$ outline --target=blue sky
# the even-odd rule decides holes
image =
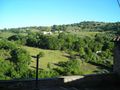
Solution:
[[[119,8],[116,0],[0,0],[0,28],[7,28],[16,27],[35,26],[48,26],[56,24],[66,24],[75,23],[83,21],[100,21],[111,22],[115,22],[120,21],[120,8]]]

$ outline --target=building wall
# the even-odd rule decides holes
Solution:
[[[38,83],[38,87],[40,88],[44,88],[45,86],[45,88],[56,87],[67,87],[65,86],[73,87],[77,87],[84,88],[93,87],[95,88],[96,86],[97,88],[100,87],[100,88],[103,87],[108,87],[112,86],[110,87],[116,86],[117,88],[117,84],[119,87],[120,80],[118,80],[117,76],[114,74],[93,74],[93,75],[77,76],[65,76],[58,78],[43,79],[39,79]],[[0,80],[0,90],[23,90],[24,87],[24,90],[32,90],[30,89],[34,90],[35,86],[35,80]],[[61,89],[64,90],[69,90],[69,89]],[[44,90],[48,90],[50,89],[46,89]],[[71,88],[70,90],[73,90]],[[52,90],[51,88],[50,90]],[[57,90],[56,88],[55,90]]]
[[[114,51],[114,62],[113,71],[116,73],[120,74],[120,42],[115,42]]]

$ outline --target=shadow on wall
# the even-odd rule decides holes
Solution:
[[[109,88],[107,87],[112,88],[113,86],[113,88],[117,87],[115,88],[120,88],[120,84],[119,86],[120,82],[120,77],[116,74],[111,74],[113,73],[109,74],[96,74],[98,75],[94,74],[90,75],[85,75],[83,78],[75,80],[70,82],[66,82],[65,85],[66,86],[74,87],[81,88]]]

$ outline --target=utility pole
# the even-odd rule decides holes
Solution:
[[[36,66],[36,90],[40,90],[38,88],[38,74],[39,62],[39,57],[40,59],[39,55],[37,55]]]
[[[36,63],[36,84],[35,82],[36,86],[36,89],[34,90],[39,90],[38,83],[38,73],[39,63],[39,59],[44,56],[44,53],[43,52],[39,52],[39,54],[35,57],[37,58]]]

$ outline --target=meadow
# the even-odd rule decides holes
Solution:
[[[40,52],[44,52],[45,55],[41,58],[40,57],[39,63],[39,67],[40,69],[44,69],[47,70],[48,69],[47,66],[49,63],[51,67],[54,68],[59,67],[54,64],[58,64],[57,63],[62,61],[65,62],[70,60],[68,57],[69,55],[63,51],[55,50],[48,50],[42,49],[31,47],[26,46],[22,46],[22,48],[23,48],[29,52],[31,56],[32,60],[30,66],[31,69],[35,69],[36,67],[36,58],[33,56],[35,56]],[[83,62],[80,60],[79,59],[80,63],[81,72],[84,72],[84,74],[88,74],[97,73],[94,71],[99,71],[100,69],[100,68],[94,65],[84,62]]]

